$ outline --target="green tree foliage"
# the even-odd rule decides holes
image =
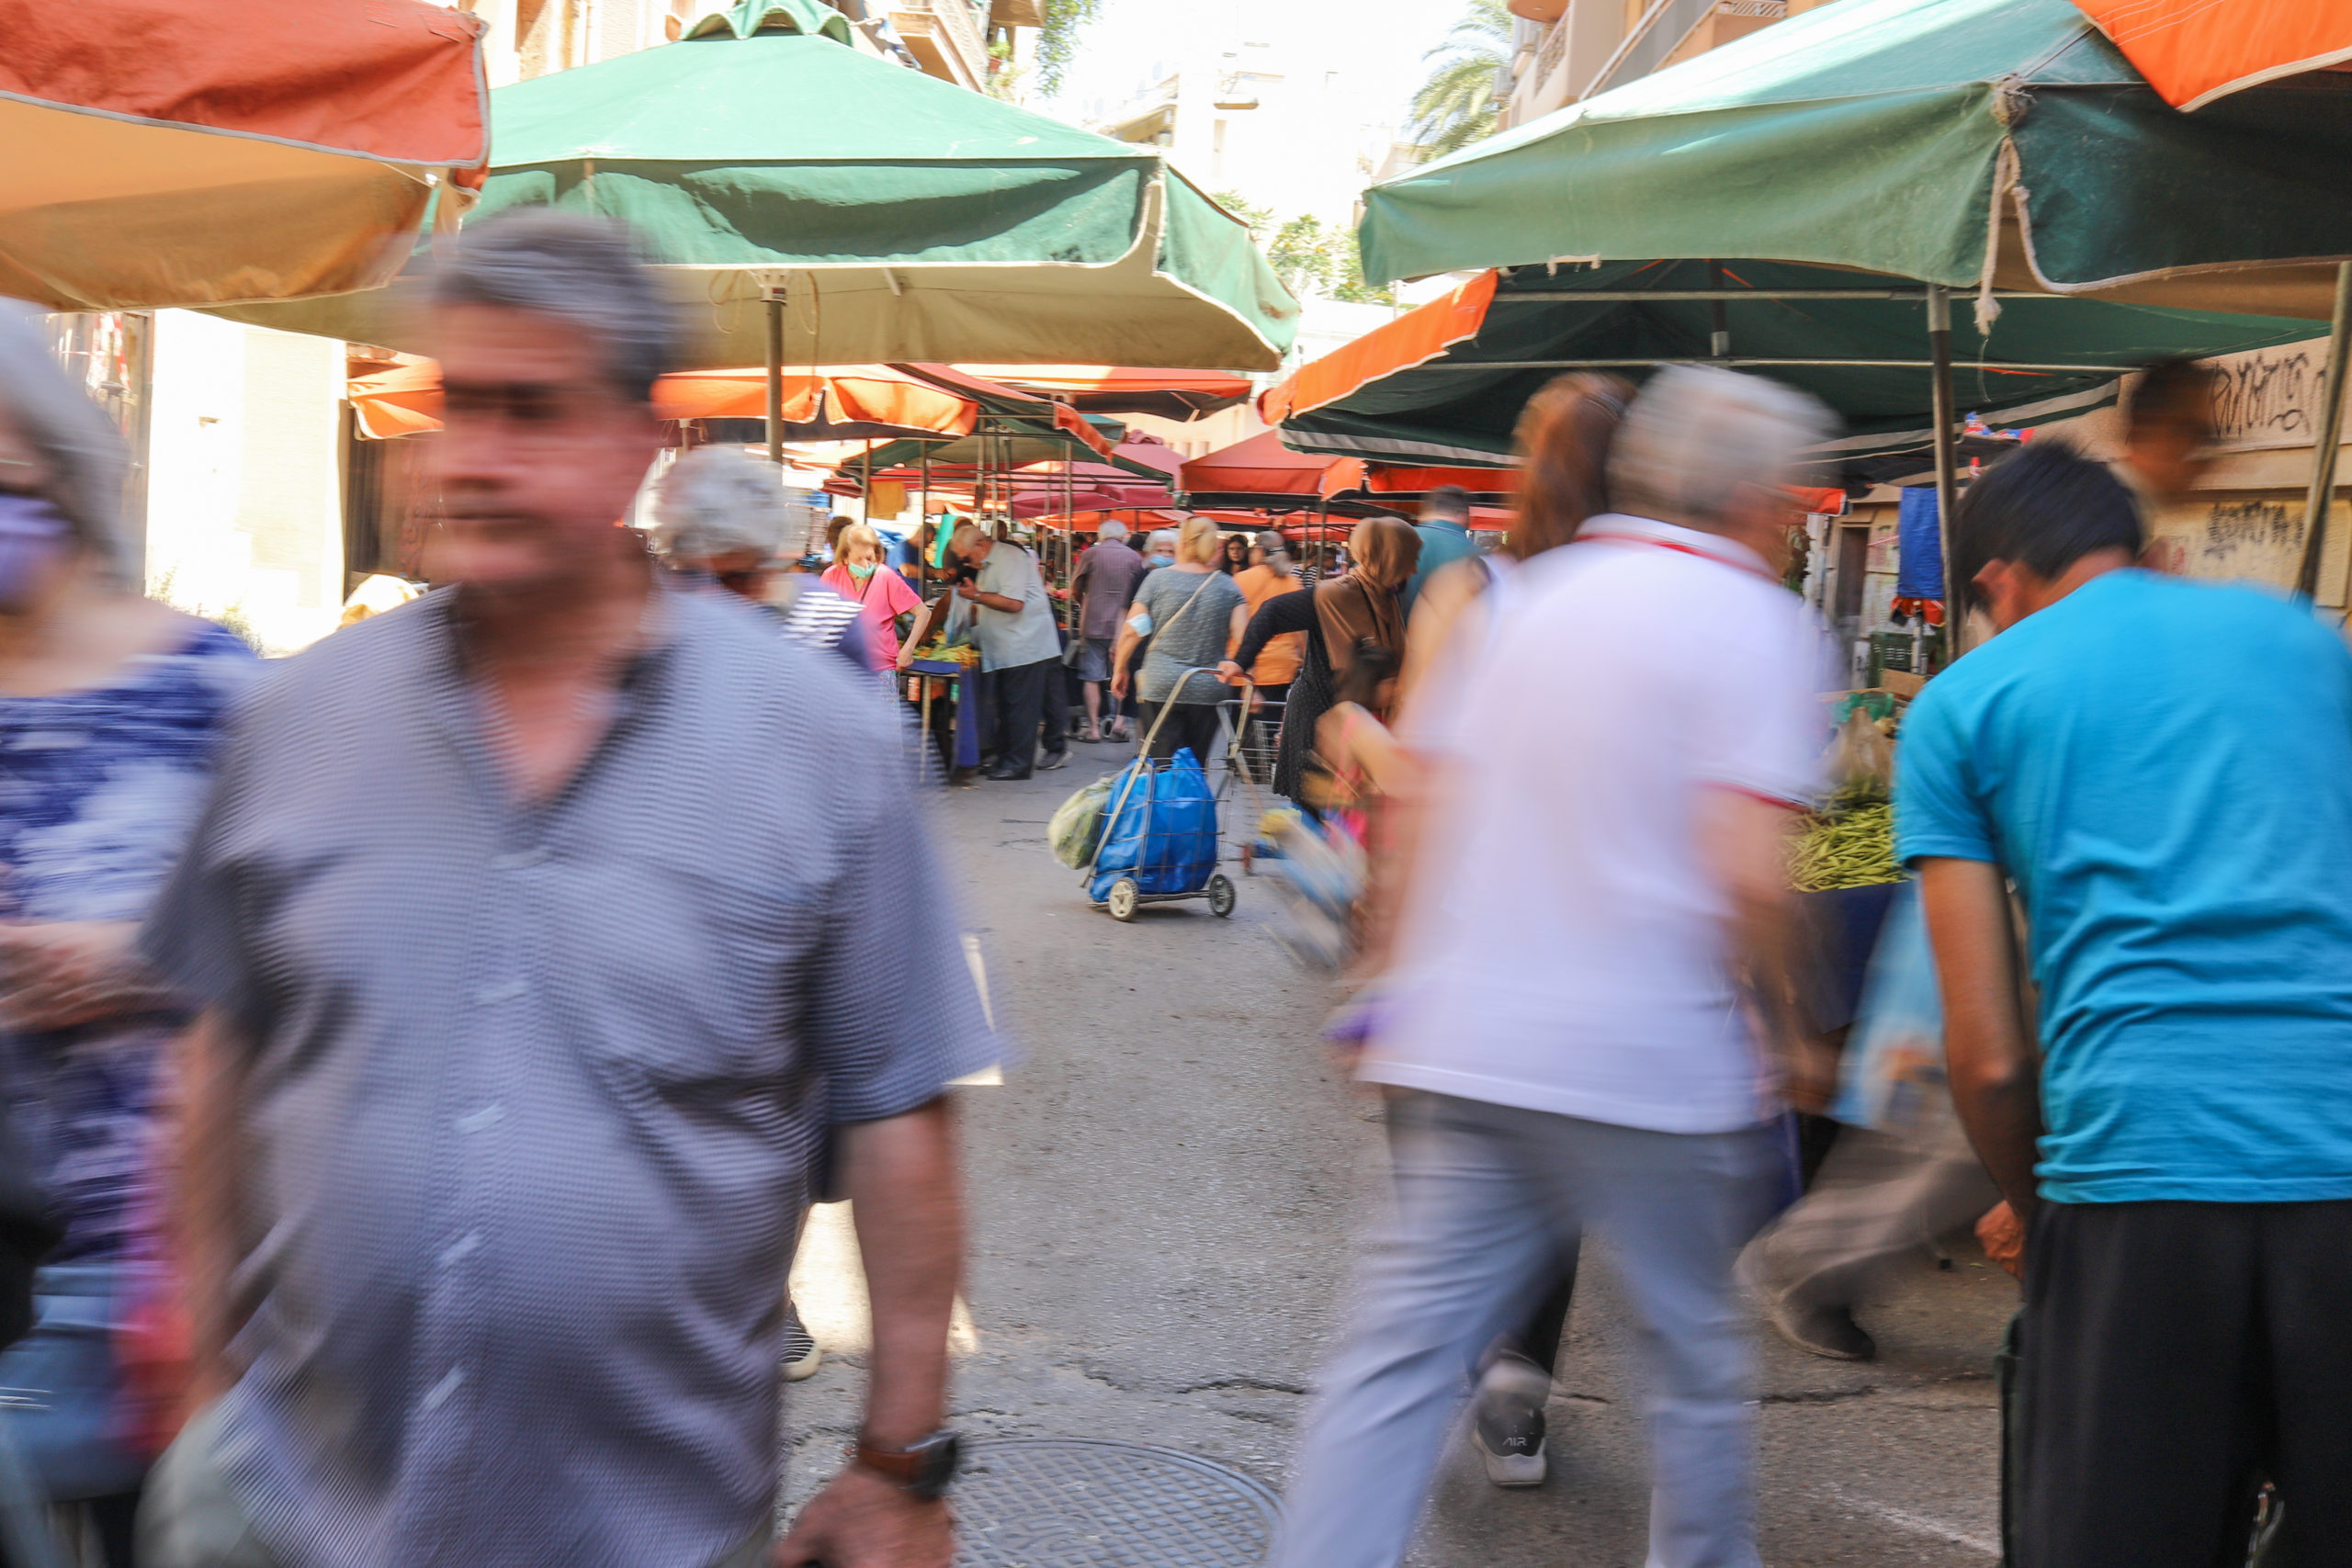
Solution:
[[[1435,64],[1410,105],[1408,126],[1414,137],[1430,158],[1442,157],[1490,134],[1496,117],[1495,89],[1498,73],[1507,65],[1511,55],[1512,20],[1502,0],[1468,0],[1467,8],[1443,39],[1423,57]]]
[[[1060,92],[1067,70],[1076,56],[1079,33],[1098,16],[1103,0],[1043,0],[1043,25],[1036,43],[1035,64],[1038,86],[1048,98]]]
[[[1396,304],[1392,290],[1365,283],[1354,232],[1343,226],[1327,224],[1311,215],[1300,215],[1278,221],[1271,209],[1250,201],[1235,191],[1216,192],[1213,199],[1245,225],[1286,288],[1302,298],[1312,296],[1352,303]]]

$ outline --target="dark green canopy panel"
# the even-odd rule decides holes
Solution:
[[[1503,272],[1476,334],[1427,361],[1388,368],[1327,403],[1291,410],[1281,422],[1283,444],[1300,450],[1397,461],[1481,464],[1508,461],[1513,423],[1530,394],[1548,378],[1570,369],[1604,370],[1639,379],[1657,361],[1714,362],[1767,375],[1813,392],[1843,417],[1849,436],[1836,449],[1851,456],[1928,448],[1930,381],[1923,288],[1838,269],[1756,262],[1651,262],[1523,266]],[[2003,299],[1997,321],[1980,332],[1964,309],[1953,312],[1954,387],[1959,412],[1981,413],[1994,425],[2026,425],[2068,416],[2113,400],[2119,374],[2162,354],[2212,355],[2309,339],[2310,321],[2041,296]],[[1721,303],[1728,358],[1714,360],[1715,300],[1639,299],[1639,295],[1753,291]],[[1879,298],[1819,298],[1820,293],[1883,295]]]

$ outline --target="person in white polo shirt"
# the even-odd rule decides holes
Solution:
[[[1633,405],[1610,458],[1614,513],[1588,519],[1575,543],[1530,561],[1491,640],[1455,673],[1461,700],[1424,706],[1448,733],[1420,738],[1438,771],[1392,969],[1379,982],[1359,1076],[1386,1088],[1397,1200],[1387,1236],[1365,1254],[1356,1322],[1325,1377],[1287,1497],[1281,1568],[1392,1568],[1403,1559],[1442,1443],[1485,1351],[1521,1317],[1567,1238],[1593,1231],[1611,1243],[1640,1323],[1653,1478],[1651,1568],[1754,1568],[1749,1339],[1731,1267],[1785,1180],[1775,1138],[1779,1046],[1788,1043],[1784,842],[1816,786],[1825,644],[1781,579],[1800,454],[1828,434],[1826,411],[1789,388],[1719,369],[1662,370]]]

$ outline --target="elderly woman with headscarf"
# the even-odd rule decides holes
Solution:
[[[1294,632],[1305,633],[1302,661],[1287,693],[1273,777],[1275,793],[1301,801],[1308,758],[1315,752],[1318,722],[1335,701],[1340,683],[1369,648],[1392,670],[1405,649],[1405,617],[1399,595],[1418,559],[1420,540],[1410,525],[1390,516],[1364,520],[1351,534],[1348,551],[1354,567],[1344,577],[1263,600],[1248,622],[1236,655],[1219,667],[1230,681],[1253,666],[1272,638]],[[1374,711],[1386,714],[1374,682]]]
[[[132,1516],[147,1458],[125,1439],[126,1397],[110,1342],[131,1300],[153,1298],[164,1050],[188,1019],[139,960],[134,936],[203,805],[226,713],[258,665],[250,648],[232,633],[142,595],[121,508],[126,458],[114,428],[51,357],[36,312],[0,301],[0,753],[7,757],[6,794],[0,794],[0,1048],[13,1114],[62,1222],[63,1237],[37,1279],[40,1323],[0,1359],[0,1385],[47,1390],[39,1404],[8,1412],[12,1439],[51,1501],[88,1503],[109,1565],[130,1562]]]

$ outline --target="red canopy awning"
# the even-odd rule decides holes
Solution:
[[[2166,102],[2191,111],[2223,96],[2280,77],[2352,61],[2352,0],[2076,0],[2077,6],[2109,37]]]
[[[1182,464],[1182,485],[1188,493],[1282,497],[1317,497],[1362,484],[1365,467],[1359,459],[1296,453],[1282,446],[1277,432],[1270,431]]]

